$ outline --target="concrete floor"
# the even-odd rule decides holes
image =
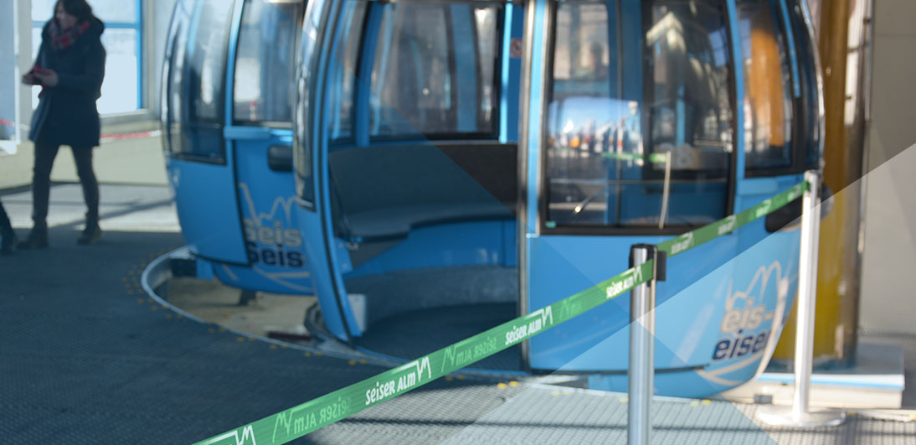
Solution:
[[[902,403],[902,408],[912,410],[916,410],[916,336],[874,333],[865,332],[862,338],[872,343],[898,345],[903,348],[906,389],[903,394]]]
[[[108,186],[102,185],[101,190],[100,214],[101,220],[100,225],[104,231],[124,231],[170,233],[180,233],[180,228],[172,200],[165,187],[159,186],[128,185]],[[82,230],[84,223],[85,206],[79,183],[55,183],[51,189],[48,222],[53,243],[55,234],[61,230]],[[14,228],[19,229],[19,238],[24,238],[32,224],[31,217],[31,193],[29,187],[21,187],[0,192],[0,197],[9,215]]]
[[[318,302],[315,297],[282,295],[257,292],[255,299],[240,305],[240,290],[222,284],[216,281],[209,281],[190,278],[174,278],[169,281],[167,290],[168,302],[186,312],[209,322],[218,324],[226,328],[256,336],[266,337],[276,333],[307,337],[309,333],[303,323],[307,309]]]

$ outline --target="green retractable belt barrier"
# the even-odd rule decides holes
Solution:
[[[608,152],[602,154],[602,158],[608,159],[626,161],[636,161],[646,159],[643,155],[636,153],[624,153]],[[654,163],[665,163],[667,158],[665,154],[657,153],[649,154],[649,162]]]
[[[658,245],[659,250],[666,252],[669,257],[677,255],[731,232],[755,220],[763,217],[779,209],[798,198],[808,189],[808,182],[801,182],[788,190],[764,201],[742,212],[725,218],[674,238]]]
[[[564,299],[393,369],[292,408],[198,443],[202,445],[283,444],[341,420],[365,409],[424,385],[499,352],[586,312],[653,279],[653,261],[650,261]],[[775,196],[747,210],[674,238],[659,245],[659,249],[671,256],[677,255],[735,230],[782,207],[801,196],[808,187],[807,182],[802,182],[785,192]]]

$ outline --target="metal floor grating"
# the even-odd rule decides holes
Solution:
[[[366,351],[407,360],[412,360],[470,337],[516,317],[517,304],[478,304],[465,306],[443,307],[413,311],[395,315],[374,323],[362,338],[357,339],[357,346]],[[476,363],[472,368],[501,371],[522,371],[520,350],[517,345]]]
[[[320,444],[439,444],[452,445],[475,444],[626,444],[627,404],[621,394],[545,387],[498,387],[494,385],[460,385],[410,393],[357,414],[346,420],[303,438],[301,443]],[[652,444],[691,445],[721,444],[762,445],[916,445],[916,423],[902,423],[851,416],[841,427],[806,430],[800,429],[762,427],[752,420],[756,407],[752,405],[667,399],[654,401]]]
[[[627,443],[627,404],[624,395],[590,391],[541,388],[528,388],[515,394],[504,404],[483,416],[473,424],[442,443],[449,444],[487,443],[492,444],[566,443],[587,444]],[[810,429],[774,428],[763,426],[752,420],[757,406],[706,401],[656,400],[653,406],[653,444],[669,444],[828,445],[851,444],[916,445],[916,422],[905,423],[850,416],[845,424],[839,427]]]

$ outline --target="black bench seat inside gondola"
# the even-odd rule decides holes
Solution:
[[[463,141],[459,143],[439,143],[387,144],[331,150],[328,158],[335,204],[334,209],[337,235],[357,243],[408,237],[410,230],[419,227],[440,224],[473,221],[514,219],[518,194],[517,173],[517,148],[516,144],[478,143]]]

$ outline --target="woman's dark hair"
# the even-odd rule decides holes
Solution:
[[[61,5],[66,12],[71,15],[76,17],[80,22],[84,21],[88,21],[95,18],[95,17],[92,11],[92,7],[88,4],[86,0],[58,0],[55,5],[54,12],[56,14],[58,5]]]

